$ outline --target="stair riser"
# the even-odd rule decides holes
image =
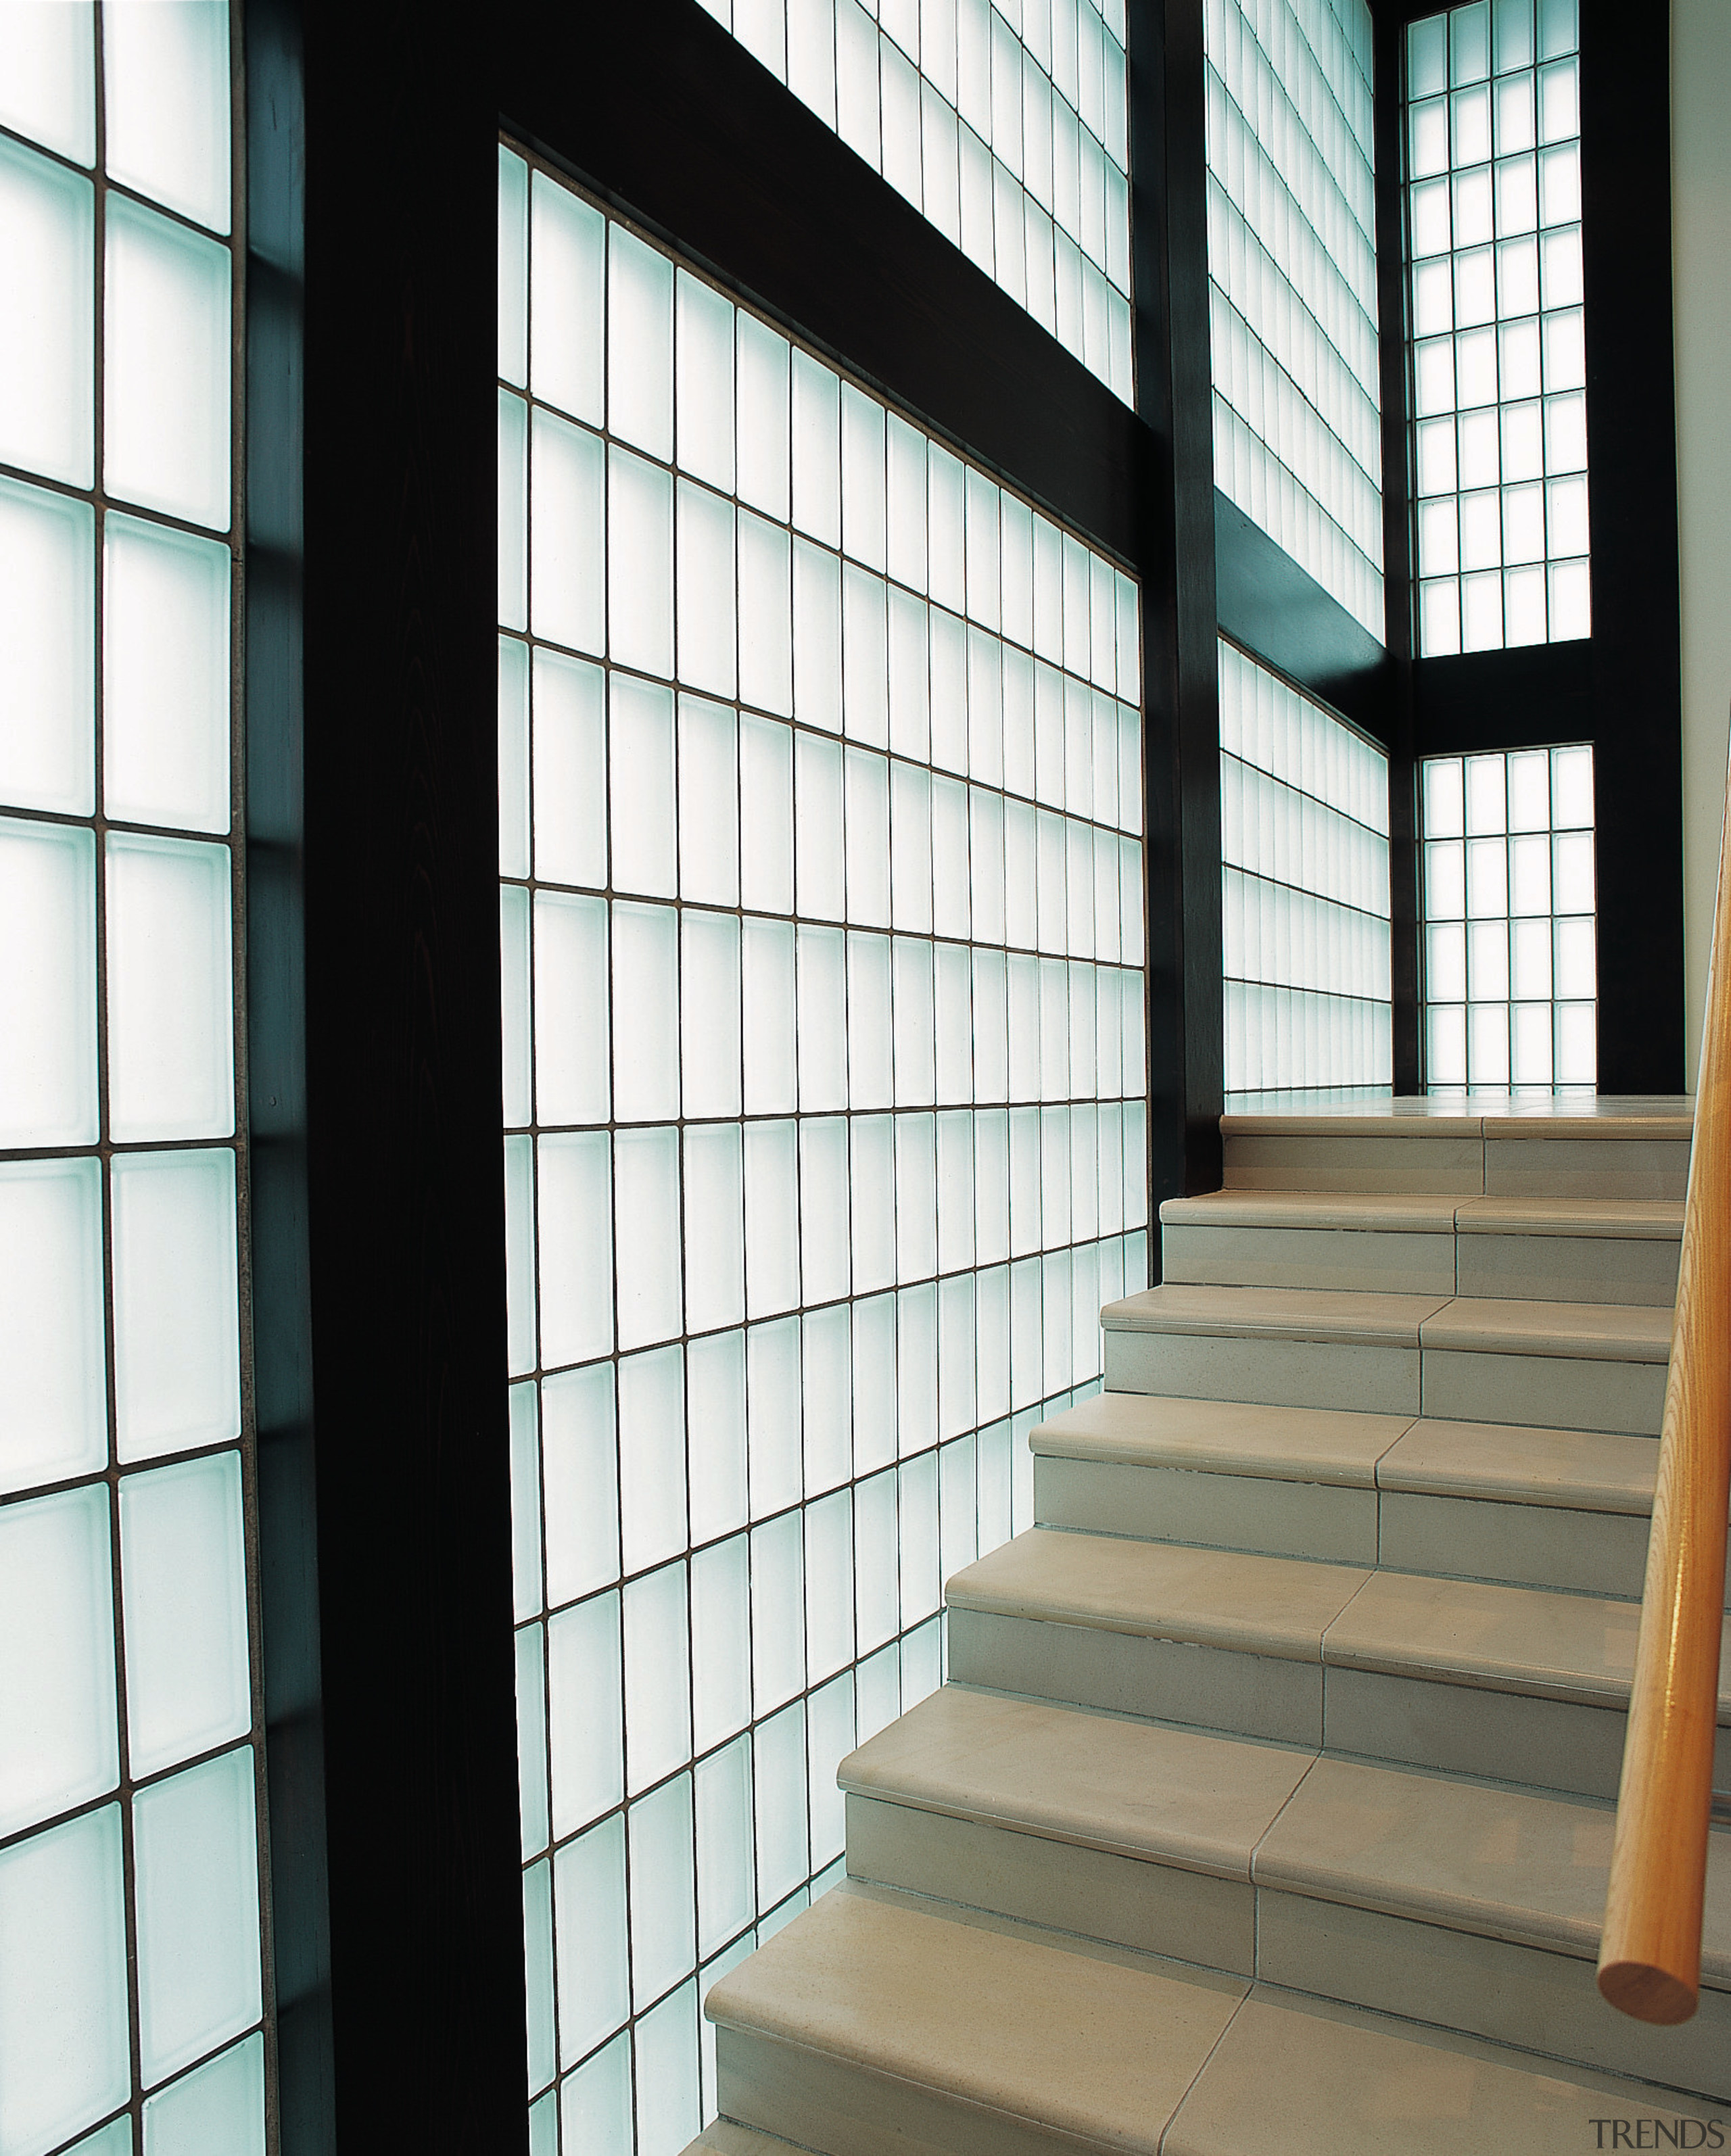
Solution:
[[[1474,1296],[1668,1307],[1675,1300],[1679,1245],[1675,1241],[1591,1236],[1482,1234],[1451,1235],[1358,1229],[1221,1226],[1174,1223],[1163,1229],[1163,1279],[1172,1283]]]
[[[1626,1717],[1622,1708],[1496,1690],[1488,1686],[1284,1659],[1029,1618],[953,1609],[948,1615],[950,1677],[962,1683],[1284,1743],[1316,1746],[1364,1757],[1605,1798],[1616,1795]],[[1720,1730],[1715,1786],[1731,1789],[1731,1731]]]
[[[1368,1412],[1656,1436],[1661,1425],[1666,1374],[1664,1364],[1335,1342],[1221,1337],[1115,1329],[1104,1333],[1107,1390],[1299,1407],[1353,1409]]]
[[[1417,1195],[1557,1197],[1681,1199],[1686,1191],[1689,1146],[1673,1139],[1441,1137],[1255,1132],[1228,1135],[1225,1141],[1225,1187],[1233,1188]]]
[[[1650,1522],[1642,1516],[1443,1495],[1364,1489],[1040,1455],[1034,1465],[1035,1525],[1171,1543],[1403,1571],[1638,1600],[1642,1590]],[[1727,1564],[1726,1608],[1731,1610],[1731,1562]]]
[[[1731,2095],[1731,1995],[1704,1989],[1696,2019],[1675,2029],[1654,2028],[1610,2010],[1597,1993],[1592,1962],[1305,1897],[1264,1892],[1258,1904],[1258,1974],[1265,1980],[1445,2027],[1608,2072],[1630,2075],[1721,2100]]]
[[[752,2032],[719,2026],[717,2030],[717,2071],[722,2102],[727,2118],[830,2156],[1075,2156],[1097,2145],[1023,2119],[947,2097],[935,2090],[880,2075],[856,2064]],[[1155,2121],[1142,2148],[1153,2156],[1163,2121]]]

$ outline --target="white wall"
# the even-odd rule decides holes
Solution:
[[[1682,618],[1683,823],[1688,1070],[1692,1086],[1698,1053],[1727,767],[1728,708],[1731,708],[1731,6],[1727,0],[1672,0],[1673,267]]]

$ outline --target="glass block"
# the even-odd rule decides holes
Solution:
[[[0,1834],[9,1835],[103,1792],[116,1781],[118,1757],[114,1696],[114,1641],[108,1499],[100,1485],[0,1510],[0,1695],[9,1741],[0,1768]]]
[[[245,1732],[251,1722],[240,1470],[239,1453],[232,1452],[124,1479],[121,1486],[120,1515],[130,1760],[132,1774],[141,1777]]]
[[[1590,913],[1594,906],[1594,843],[1591,831],[1559,832],[1552,839],[1553,863],[1554,910],[1559,914]]]
[[[0,1167],[0,1362],[7,1370],[10,1409],[0,1440],[0,1490],[23,1489],[100,1467],[106,1457],[102,1284],[100,1168],[95,1158],[15,1162]]]
[[[682,480],[677,485],[677,536],[675,583],[678,629],[678,672],[682,683],[711,693],[732,698],[737,685],[737,575],[734,506],[710,490]]]
[[[696,1959],[695,1860],[692,1783],[690,1774],[679,1774],[628,1811],[628,1858],[631,1906],[632,1989],[634,2005],[640,2011],[691,1969]]]
[[[138,1793],[133,1800],[136,1877],[141,2071],[147,2087],[258,2018],[261,2007],[254,1753],[244,1747]]]
[[[607,907],[602,900],[541,891],[533,899],[535,1026],[533,1060],[537,1116],[543,1126],[592,1124],[609,1120],[610,1097],[608,1027]],[[507,1100],[506,1124],[526,1122],[528,1003],[527,965],[521,988],[524,1063],[523,1112],[513,1112]]]
[[[629,2030],[624,2030],[564,2081],[560,2092],[560,2136],[567,2156],[609,2156],[616,2150],[629,2155],[635,2148],[631,2096],[632,2041]]]
[[[110,817],[221,833],[229,827],[229,664],[230,556],[225,547],[117,514],[105,522],[104,637],[104,803]]]
[[[1509,940],[1508,922],[1499,920],[1472,922],[1467,932],[1468,954],[1467,992],[1475,1002],[1507,1000],[1509,990]]]
[[[747,1427],[752,1517],[760,1518],[800,1499],[803,1481],[799,1320],[785,1319],[751,1327],[747,1338]]]
[[[742,310],[737,310],[737,483],[740,500],[783,521],[789,513],[790,430],[789,346],[785,337]]]
[[[110,1168],[115,1376],[119,1457],[124,1462],[239,1436],[239,1413],[234,1155],[220,1149],[116,1156]]]
[[[619,1121],[636,1122],[677,1116],[680,1107],[678,916],[671,907],[614,902],[610,910],[612,936],[612,1004],[614,1116]]]
[[[672,1337],[681,1330],[681,1213],[678,1131],[666,1127],[617,1132],[614,1142],[615,1221],[614,1247],[619,1344],[623,1350]]]
[[[541,1363],[550,1370],[609,1352],[614,1343],[611,1144],[605,1132],[541,1138],[536,1148],[538,1228],[537,1250]]]
[[[728,494],[733,490],[735,477],[734,307],[722,293],[684,270],[676,272],[675,325],[675,402],[676,460],[681,470]]]
[[[743,1174],[740,1129],[735,1124],[711,1127],[688,1127],[685,1133],[685,1247],[686,1323],[692,1331],[702,1331],[740,1322],[745,1316]]]
[[[701,1542],[742,1524],[747,1517],[747,1474],[746,1357],[744,1335],[736,1332],[717,1337],[689,1341],[686,1347],[687,1411],[690,1425],[701,1433],[701,1441],[691,1448],[688,1466],[693,1542]]]
[[[89,505],[0,480],[0,698],[8,719],[0,745],[0,801],[69,814],[88,814],[94,805],[93,639],[94,521]],[[190,668],[196,679],[199,661],[194,654]],[[111,516],[110,529],[128,521]],[[226,783],[222,806],[226,826]],[[222,644],[226,654],[226,613]]]
[[[708,1956],[750,1924],[756,1908],[752,1809],[750,1738],[743,1736],[706,1760],[700,1761],[694,1772],[697,1892],[698,1940],[701,1952]]]
[[[808,1874],[809,1854],[804,1708],[803,1702],[796,1702],[759,1726],[754,1741],[755,1815],[758,1903],[760,1910],[768,1908],[800,1885]]]
[[[847,911],[850,920],[866,927],[888,927],[891,915],[891,870],[889,768],[884,757],[851,748],[846,753],[845,798]]]
[[[106,1000],[110,1132],[118,1142],[227,1136],[234,1130],[233,968],[230,914],[231,855],[222,846],[110,833],[106,841]]]
[[[537,1361],[534,1142],[526,1137],[506,1137],[504,1147],[507,1322],[507,1368],[514,1378],[534,1368]]]
[[[794,902],[794,833],[791,729],[773,721],[742,715],[740,724],[740,851],[742,902],[747,908],[791,913]]]
[[[617,1815],[557,1851],[554,1860],[555,1911],[557,1943],[559,2052],[562,2066],[583,2056],[626,2020],[629,2005],[626,1905],[625,1821]]]
[[[623,1357],[618,1365],[619,1489],[624,1570],[629,1574],[643,1570],[685,1549],[687,1540],[684,1372],[681,1351],[676,1345],[652,1353]]]
[[[127,1958],[119,1807],[110,1804],[0,1851],[0,2052],[10,2063],[0,2094],[0,2145],[10,2150],[55,2147],[91,2120],[126,2102],[131,2086],[127,2020]]]
[[[831,369],[797,349],[792,357],[792,492],[794,526],[813,538],[831,547],[840,543],[840,380]]]
[[[0,142],[0,244],[3,246],[14,332],[0,341],[0,460],[80,487],[91,485],[94,403],[93,192],[90,182],[12,142]]]
[[[92,162],[95,137],[93,10],[86,0],[72,0],[72,3],[54,8],[19,7],[8,13],[0,33],[0,123],[82,165]]]
[[[533,300],[529,332],[531,377],[536,397],[596,427],[604,423],[605,371],[604,351],[605,223],[602,214],[546,173],[536,172],[530,182]]]
[[[598,1364],[544,1380],[541,1389],[542,1504],[547,1548],[547,1599],[554,1609],[617,1578],[621,1565],[618,1502],[614,1370],[612,1364]]]
[[[881,746],[888,742],[888,720],[886,591],[882,578],[846,562],[842,572],[843,720],[845,730],[853,738]]]
[[[794,632],[788,537],[780,528],[742,511],[738,524],[738,615],[739,692],[742,701],[772,712],[790,716],[794,708]]]
[[[519,1620],[537,1614],[544,1605],[542,1540],[542,1504],[537,1388],[532,1383],[513,1385],[510,1392],[512,1557],[514,1615]]]
[[[680,891],[684,899],[722,905],[737,905],[739,892],[738,767],[737,720],[731,709],[692,696],[681,696],[679,706],[678,756]]]
[[[230,525],[230,373],[232,361],[231,259],[229,249],[116,194],[105,198],[104,484],[110,495],[225,531]]]
[[[109,177],[221,234],[229,231],[232,187],[229,114],[232,95],[227,11],[211,8],[121,9],[103,16],[105,156]]]
[[[545,1861],[527,1867],[523,1876],[526,2023],[529,2087],[532,2094],[547,2087],[557,2072],[557,2049],[552,1922],[552,1866]],[[532,2151],[534,2146],[535,2128],[532,2112]]]
[[[850,1285],[849,1180],[848,1124],[844,1118],[803,1121],[799,1129],[800,1255],[803,1296],[808,1304],[827,1302],[847,1295]]]
[[[673,266],[669,261],[616,222],[609,222],[608,274],[608,424],[611,433],[663,461],[673,454]]]
[[[688,1653],[689,1626],[686,1565],[679,1562],[627,1584],[623,1593],[626,1787],[633,1794],[646,1789],[690,1758],[692,1727]]]
[[[811,1837],[810,1862],[819,1866],[841,1856],[845,1839],[845,1800],[835,1780],[840,1763],[854,1748],[855,1738],[855,1683],[850,1671],[814,1692],[806,1703]],[[823,1890],[821,1881],[814,1884],[814,1895]]]
[[[616,446],[608,452],[607,574],[609,655],[617,663],[662,679],[670,679],[674,670],[674,506],[672,478],[660,468]]]
[[[680,1024],[685,1113],[693,1117],[738,1114],[742,1098],[742,990],[741,926],[737,916],[686,909],[681,916]]]
[[[97,1135],[95,1000],[95,940],[93,839],[84,829],[0,819],[0,910],[11,925],[0,958],[0,1030],[11,1051],[0,1064],[0,1142],[23,1146],[91,1143]]]
[[[799,1512],[789,1512],[752,1532],[751,1543],[752,1671],[754,1712],[762,1716],[804,1688],[806,1659],[804,1615],[804,1557]]]
[[[701,2123],[698,2057],[698,1989],[695,1982],[686,1984],[637,2024],[634,2033],[638,2135],[643,2151],[679,2151],[694,2137]]]
[[[501,388],[497,399],[496,578],[500,626],[521,631],[528,624],[527,505],[528,500],[528,411],[523,399]]]
[[[580,651],[599,653],[604,648],[604,557],[608,533],[604,511],[604,454],[598,437],[537,409],[530,425],[533,505],[528,524],[532,626],[536,635]],[[629,558],[619,567],[642,579],[645,586],[637,613],[615,626],[615,643],[629,629],[620,656],[636,650],[640,661],[655,639],[656,606],[665,614],[665,544],[657,551],[652,501],[645,507],[643,489],[626,485],[620,496],[619,543],[627,546]]]

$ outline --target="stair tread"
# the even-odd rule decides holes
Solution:
[[[1680,1242],[1684,1206],[1681,1199],[1487,1196],[1458,1201],[1455,1223],[1456,1234],[1530,1235]]]
[[[1417,2024],[1258,1983],[1251,1990],[1166,2134],[1163,2156],[1248,2156],[1271,2148],[1270,2122],[1277,2120],[1280,2156],[1487,2156],[1487,2152],[1519,2150],[1523,2156],[1576,2156],[1598,2144],[1595,2122],[1605,2117],[1723,2119],[1723,2106]]]
[[[1220,1117],[1223,1136],[1307,1136],[1478,1137],[1655,1138],[1687,1141],[1692,1134],[1695,1104],[1692,1096],[1588,1096],[1574,1099],[1486,1094],[1456,1097],[1409,1096],[1346,1101],[1292,1101],[1261,1111],[1241,1107]]]
[[[829,1892],[710,1990],[705,2010],[717,2025],[769,2038],[959,2102],[1133,2156],[1157,2156],[1163,2131],[1250,1988],[1248,1982],[849,1881]]]
[[[1646,1517],[1651,1512],[1658,1451],[1653,1439],[1593,1432],[1169,1397],[1156,1394],[1102,1393],[1035,1425],[1030,1440],[1035,1455],[1119,1466],[1173,1467],[1194,1471]]]
[[[1589,1959],[1597,1955],[1615,1813],[1610,1803],[1200,1732],[947,1685],[842,1762],[838,1779],[849,1792],[1127,1856],[1337,1902]],[[1731,1829],[1713,1830],[1703,1949],[1703,1978],[1720,1989],[1731,1988]]]
[[[1477,1233],[1677,1241],[1682,1237],[1682,1201],[1651,1199],[1427,1195],[1391,1193],[1310,1192],[1237,1188],[1162,1201],[1158,1214],[1163,1226],[1450,1235]]]
[[[951,1685],[943,1686],[842,1761],[837,1779],[845,1790],[1220,1876],[1249,1881],[1251,1855],[1302,1780],[1316,1755],[1312,1751]]]
[[[1251,1340],[1272,1339],[1657,1363],[1668,1360],[1672,1313],[1662,1306],[1396,1294],[1359,1291],[1168,1284],[1107,1304],[1101,1315],[1106,1331]]]
[[[1027,1617],[1312,1662],[1321,1661],[1323,1634],[1372,1575],[1362,1568],[1034,1527],[956,1573],[946,1585],[948,1607],[994,1614]]]
[[[1577,1594],[1035,1527],[953,1576],[945,1593],[950,1608],[1099,1629],[1294,1660],[1619,1708],[1626,1706],[1640,1605]],[[1720,1720],[1731,1724],[1731,1651],[1722,1659]]]

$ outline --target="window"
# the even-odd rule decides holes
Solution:
[[[1388,1089],[1392,1080],[1387,760],[1383,752],[1330,711],[1223,639],[1220,644],[1223,941],[1225,976],[1225,1088],[1227,1094]]]
[[[1278,0],[1251,9],[1243,0],[1208,0],[1205,7],[1209,247],[1216,485],[1380,641],[1384,630],[1370,11],[1364,0]]]
[[[1133,396],[1125,0],[702,0],[702,4],[849,145],[1127,404]]]
[[[1590,633],[1589,526],[1583,313],[1577,0],[1479,0],[1412,23],[1407,33],[1406,182],[1419,648],[1427,656],[1582,638]]]
[[[501,903],[525,1879],[537,2119],[629,2145],[676,2156],[714,2104],[697,2014],[701,1989],[824,1883],[842,1852],[839,1758],[940,1681],[942,1578],[1030,1520],[1027,1429],[1099,1378],[1099,1306],[1147,1281],[1138,594],[1115,565],[560,180],[501,151]]]
[[[1596,1065],[1593,752],[1588,745],[1427,760],[1422,767],[1425,1035],[1428,1089],[1593,1090]]]
[[[228,13],[222,8],[13,8],[0,20],[0,254],[8,305],[0,336],[0,1335],[8,1394],[0,1465],[0,2144],[10,2153],[203,2148],[263,2156],[266,2021],[260,1938],[258,1725],[247,1552],[253,1471],[239,1313],[238,1216],[247,1166],[237,1127],[237,785],[229,665],[239,521],[231,453],[235,295]]]

